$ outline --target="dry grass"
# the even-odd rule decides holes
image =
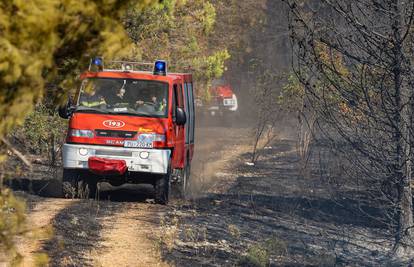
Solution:
[[[174,217],[167,225],[165,218],[162,217],[160,220],[160,227],[159,225],[160,231],[157,233],[156,238],[156,247],[158,251],[161,251],[164,247],[169,252],[173,250],[175,243],[176,240],[178,240],[179,230],[179,221],[177,217]]]

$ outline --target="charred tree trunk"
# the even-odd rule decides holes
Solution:
[[[411,154],[411,144],[410,140],[411,132],[411,123],[412,111],[411,107],[412,89],[410,89],[407,82],[403,78],[403,72],[405,71],[404,42],[401,32],[402,32],[401,13],[403,11],[401,5],[401,0],[393,0],[391,4],[394,6],[394,23],[393,27],[394,55],[395,60],[393,72],[394,78],[394,85],[396,100],[396,118],[395,122],[397,127],[395,136],[397,144],[396,174],[396,182],[398,194],[397,204],[398,206],[398,220],[396,238],[396,242],[397,246],[407,244],[413,236],[413,216],[412,193],[410,185],[412,177]]]
[[[355,171],[348,177],[347,184],[358,186],[363,185],[361,192],[376,202],[386,215],[384,221],[392,231],[388,238],[394,238],[396,251],[407,248],[413,244],[414,232],[412,193],[411,184],[413,168],[412,163],[414,139],[413,133],[414,47],[414,2],[399,0],[372,1],[352,0],[347,1],[331,0],[311,1],[302,5],[300,1],[290,0],[289,4],[292,16],[291,23],[291,36],[295,58],[294,71],[303,85],[305,93],[320,119],[319,130],[332,142],[332,148],[347,156],[347,164],[352,165]],[[354,150],[338,150],[336,144],[344,142]],[[383,190],[383,184],[389,184],[387,190]]]

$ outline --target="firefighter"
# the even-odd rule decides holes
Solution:
[[[158,112],[160,111],[164,111],[166,107],[166,99],[161,100],[163,101],[158,101],[157,97],[156,96],[152,96],[150,102],[146,102],[142,100],[140,100],[136,101],[136,107],[139,108],[143,106],[144,104],[148,104],[152,106],[153,106],[154,110]]]
[[[156,108],[158,110],[156,111],[160,111],[164,112],[166,108],[167,104],[167,102],[165,98],[163,98],[163,100],[159,102],[159,103]]]
[[[130,105],[130,104],[127,99],[129,98],[125,96],[126,91],[125,86],[126,82],[125,80],[123,86],[119,89],[115,95],[110,95],[107,97],[106,97],[108,105],[119,108],[125,107],[129,107]]]
[[[91,84],[91,88],[90,86],[89,90],[85,90],[83,95],[81,96],[80,101],[79,100],[81,106],[88,107],[92,107],[90,108],[96,107],[100,107],[104,105],[106,105],[105,99],[100,95],[99,96],[96,92],[96,86],[95,84]]]

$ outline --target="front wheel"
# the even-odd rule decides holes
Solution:
[[[190,163],[187,159],[187,163],[184,170],[183,171],[181,183],[181,197],[184,199],[186,199],[189,192],[190,181],[191,167]]]
[[[155,203],[164,205],[168,204],[169,199],[170,187],[170,175],[165,175],[160,178],[156,180],[155,185]]]
[[[155,185],[155,203],[164,205],[168,204],[171,188],[171,173],[172,175],[171,167],[171,163],[169,163],[168,170],[166,174],[156,180]]]

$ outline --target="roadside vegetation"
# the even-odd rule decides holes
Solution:
[[[240,45],[235,36],[243,37],[246,30],[238,22],[242,20],[253,20],[255,18],[239,12],[235,9],[254,10],[255,1],[225,3],[220,1],[186,1],[168,0],[155,3],[146,0],[134,1],[65,1],[55,0],[35,1],[9,1],[0,6],[0,19],[2,27],[0,69],[0,134],[1,164],[0,175],[2,180],[31,172],[33,163],[49,166],[48,171],[55,176],[60,163],[60,147],[65,134],[66,122],[56,116],[56,107],[65,103],[78,85],[76,78],[88,65],[91,57],[101,55],[108,59],[126,59],[140,61],[151,61],[160,58],[171,62],[170,68],[174,71],[191,71],[195,73],[198,93],[207,97],[207,88],[212,79],[222,76],[225,69],[225,61],[230,59],[232,52],[238,50]],[[14,236],[25,233],[25,224],[24,203],[14,197],[9,189],[3,187],[1,195],[3,199],[2,210],[13,210],[13,217],[9,217],[7,212],[1,219],[4,236],[0,241],[5,253],[12,261],[21,259],[13,245]],[[233,20],[232,28],[219,26]],[[11,164],[11,157],[23,164]]]

